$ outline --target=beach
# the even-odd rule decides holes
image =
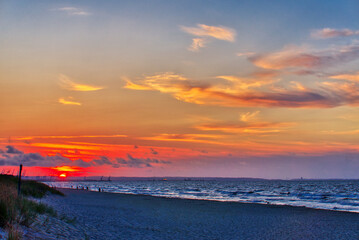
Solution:
[[[39,216],[29,229],[25,230],[24,239],[79,239],[359,239],[359,214],[355,213],[313,209],[301,207],[284,206],[231,202],[225,202],[156,197],[143,195],[122,194],[69,189],[61,189],[65,197],[51,195],[40,201],[53,207],[58,213],[58,217]]]

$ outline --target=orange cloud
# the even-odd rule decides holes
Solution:
[[[244,122],[248,122],[254,120],[260,112],[261,111],[256,111],[254,112],[249,112],[240,114],[240,120]]]
[[[124,88],[135,90],[152,90],[152,88],[142,85],[136,84],[132,82],[128,79],[127,78],[123,78],[126,82],[126,86],[125,84]]]
[[[276,81],[273,77],[271,77],[275,75],[265,75],[261,76],[257,75],[257,78],[246,78],[234,76],[218,76],[215,78],[223,79],[231,83],[230,84],[229,86],[224,88],[219,86],[213,87],[213,89],[230,93],[235,93],[241,90],[246,90],[252,88],[258,88],[272,83]]]
[[[197,81],[193,81],[182,76],[172,73],[164,73],[152,76],[148,76],[134,84],[128,82],[125,88],[135,85],[140,87],[130,89],[139,90],[153,90],[172,95],[175,98],[182,101],[198,104],[214,105],[235,107],[244,106],[279,107],[304,108],[317,108],[334,107],[342,105],[354,105],[359,103],[359,93],[354,93],[348,88],[340,88],[340,92],[336,87],[326,84],[318,84],[318,89],[309,89],[300,84],[294,84],[289,88],[277,88],[270,85],[278,80],[267,76],[271,76],[266,74],[257,80],[253,78],[244,78],[232,76],[218,76],[217,78],[225,80],[221,82],[217,82],[210,84]],[[350,97],[352,94],[356,96]],[[358,88],[359,86],[352,86]]]
[[[12,140],[24,140],[41,139],[65,139],[84,138],[114,138],[121,137],[119,138],[128,137],[127,135],[122,135],[116,134],[114,135],[80,135],[74,136],[76,135],[68,136],[28,136],[12,137]]]
[[[63,88],[67,90],[74,91],[94,91],[104,89],[104,87],[100,86],[98,86],[82,84],[77,83],[71,80],[68,76],[62,74],[59,76],[60,86]]]
[[[291,81],[290,83],[294,86],[294,88],[300,91],[308,91],[309,89],[304,86],[300,83],[295,81]]]
[[[235,38],[235,34],[236,34],[234,30],[226,27],[220,26],[211,26],[203,24],[197,24],[197,27],[189,27],[181,26],[181,29],[186,32],[192,35],[203,37],[211,37],[222,40],[229,41],[233,42]]]
[[[53,142],[36,142],[36,137],[32,142],[24,143],[22,140],[14,139],[12,145],[17,147],[26,152],[38,152],[45,156],[51,156],[54,158],[49,158],[48,162],[52,161],[55,159],[62,161],[64,157],[74,161],[81,159],[87,163],[86,165],[82,161],[79,166],[83,167],[91,163],[92,160],[101,156],[106,156],[110,158],[126,158],[127,154],[141,158],[146,158],[153,155],[153,149],[155,149],[159,154],[160,159],[167,159],[169,160],[177,156],[190,156],[195,155],[191,149],[181,148],[177,146],[165,147],[158,146],[158,142],[153,146],[153,142],[147,141],[151,139],[141,138],[137,138],[138,145],[135,148],[134,145],[110,144],[98,142],[73,142],[63,141],[56,139],[48,139]],[[220,135],[200,134],[198,135],[192,135],[196,137],[200,140],[221,139]],[[9,144],[8,142],[0,143],[0,146],[5,147]],[[64,165],[69,165],[74,165],[64,161]],[[1,153],[0,155],[0,161],[1,159]]]
[[[297,67],[302,67],[307,68],[318,64],[319,60],[319,57],[306,53],[305,54],[305,49],[293,46],[284,48],[282,51],[267,54],[263,54],[252,56],[249,58],[253,64],[261,68],[278,70],[281,69]]]
[[[356,130],[340,131],[323,131],[321,132],[325,134],[336,135],[355,135],[359,134],[359,129],[354,129]]]
[[[358,106],[359,104],[359,85],[353,82],[323,82],[322,84],[324,89],[327,89],[327,91],[331,91],[332,95],[336,97],[336,101],[341,105],[345,105]]]
[[[254,134],[261,133],[276,133],[280,132],[284,129],[282,128],[287,128],[293,125],[293,123],[275,123],[261,122],[257,122],[259,123],[243,124],[231,124],[227,123],[207,124],[196,126],[197,129],[204,131],[219,131],[229,133],[256,133]]]
[[[209,144],[222,145],[227,145],[225,144],[220,142],[217,140],[224,137],[220,135],[200,134],[162,134],[152,137],[142,137],[141,139],[157,141],[167,141],[184,142],[205,143]]]
[[[183,31],[198,37],[192,39],[192,43],[188,50],[196,52],[197,51],[201,48],[205,47],[206,44],[209,40],[211,38],[232,42],[234,42],[236,33],[235,30],[226,27],[220,26],[211,26],[203,24],[197,24],[197,27],[190,27],[180,26]]]
[[[343,74],[333,75],[328,78],[335,79],[347,80],[350,81],[359,82],[359,72],[358,72],[354,74]]]
[[[66,105],[75,105],[80,106],[83,105],[79,102],[72,101],[68,100],[63,99],[65,98],[61,98],[57,101],[60,103]]]
[[[100,150],[103,148],[90,145],[84,145],[68,143],[32,143],[31,146],[44,148],[63,149],[69,149],[86,150]]]
[[[49,168],[60,172],[75,172],[82,171],[83,169],[79,167],[73,166],[59,166],[55,167],[53,167]]]

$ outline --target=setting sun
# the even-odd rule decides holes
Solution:
[[[58,176],[61,178],[66,178],[67,177],[65,173],[63,173]]]

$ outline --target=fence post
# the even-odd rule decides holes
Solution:
[[[18,179],[18,196],[20,196],[21,190],[21,182],[22,168],[22,164],[20,164],[19,174]]]

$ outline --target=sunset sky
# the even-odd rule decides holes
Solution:
[[[27,175],[109,176],[182,176],[290,178],[359,178],[359,1],[111,1],[20,1],[0,0],[0,171],[7,172],[22,163]]]

